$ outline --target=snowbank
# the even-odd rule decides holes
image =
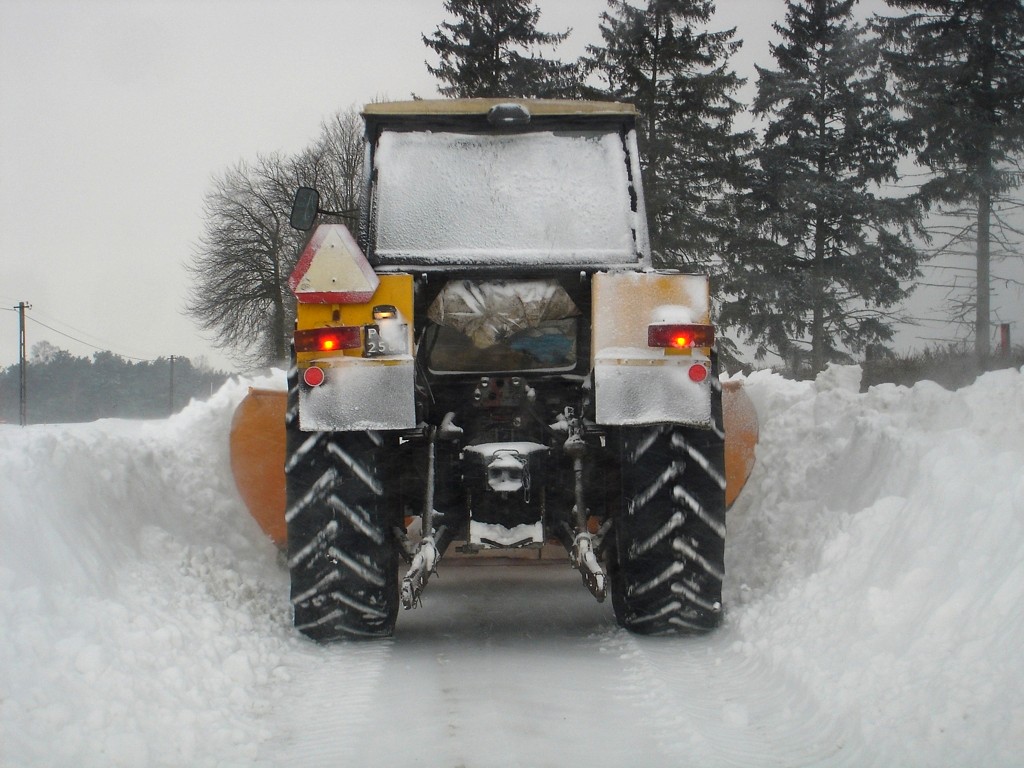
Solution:
[[[1013,369],[987,374],[971,387],[952,393],[926,381],[910,389],[883,384],[859,395],[859,368],[830,368],[813,383],[793,383],[768,374],[751,375],[748,386],[762,420],[757,470],[731,514],[727,564],[731,593],[730,621],[742,653],[762,656],[800,676],[830,708],[861,720],[866,739],[890,765],[1019,765],[1024,757],[1024,510],[1024,376]]]
[[[92,424],[0,427],[0,718],[0,766],[113,766],[245,764],[253,759],[266,729],[260,718],[271,709],[265,690],[280,675],[279,657],[292,643],[287,626],[286,582],[276,565],[275,551],[243,508],[231,479],[226,440],[232,414],[251,382],[229,382],[209,402],[194,403],[167,421],[104,420]]]
[[[729,519],[726,625],[707,640],[650,641],[607,628],[608,646],[628,648],[621,664],[695,664],[693,653],[674,663],[672,642],[706,650],[718,670],[768,668],[800,684],[858,745],[853,755],[838,748],[826,765],[1012,766],[1024,755],[1024,399],[1024,371],[991,372],[955,394],[925,382],[910,389],[884,385],[860,395],[858,368],[831,368],[815,382],[796,383],[763,372],[745,382],[762,419],[757,467]],[[297,725],[275,707],[302,680],[319,680],[324,697],[355,697],[364,734],[404,709],[423,722],[425,755],[445,739],[444,706],[435,713],[417,702],[438,698],[437,661],[418,675],[403,666],[403,685],[382,697],[373,680],[393,648],[389,644],[318,649],[296,638],[288,626],[287,579],[273,548],[244,510],[231,480],[226,439],[232,412],[249,385],[265,382],[230,382],[208,402],[194,403],[170,420],[0,428],[0,766],[268,765],[266,748]],[[721,709],[729,738],[760,743],[754,703],[783,699],[731,684]],[[514,710],[516,676],[508,668],[482,686],[479,677],[465,681],[466,702],[485,696],[498,722],[530,722],[535,712]],[[538,631],[506,654],[528,654],[555,669],[573,670],[573,643]],[[617,683],[580,674],[572,678],[592,714]],[[465,733],[460,746],[482,765],[497,765],[488,733]],[[650,712],[614,712],[617,725],[638,733],[648,727]],[[714,686],[711,674],[706,690],[685,692],[696,707]],[[496,659],[466,645],[485,671]],[[585,761],[604,766],[612,753],[594,752]],[[445,655],[460,656],[458,641],[444,640]]]

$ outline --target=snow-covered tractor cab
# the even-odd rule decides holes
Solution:
[[[542,547],[557,540],[598,601],[610,593],[618,623],[638,632],[706,631],[720,621],[727,492],[722,405],[706,277],[651,270],[633,107],[616,103],[473,100],[376,103],[365,107],[366,159],[359,232],[353,235],[341,224],[322,223],[314,230],[290,280],[298,303],[286,417],[286,528],[295,625],[314,640],[391,635],[400,605],[412,609],[450,547],[465,553]],[[316,193],[306,188],[297,195],[292,223],[309,230],[318,207]]]

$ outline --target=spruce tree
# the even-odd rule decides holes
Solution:
[[[808,354],[812,374],[822,370],[827,362],[849,360],[848,350],[857,351],[892,338],[891,310],[908,295],[904,284],[918,274],[919,254],[910,243],[920,215],[915,199],[885,196],[884,185],[897,179],[897,165],[904,149],[891,113],[897,106],[879,62],[879,45],[851,15],[855,0],[788,0],[785,25],[774,25],[782,40],[770,48],[778,69],[759,68],[754,113],[767,121],[750,188],[736,213],[744,228],[729,254],[731,274],[723,320],[740,328],[756,343],[759,359],[771,350],[788,360]]]
[[[461,98],[478,97],[569,97],[579,94],[580,80],[576,65],[540,56],[542,48],[556,46],[567,38],[571,30],[560,33],[546,33],[536,29],[541,11],[529,0],[446,0],[443,7],[454,20],[441,23],[430,36],[424,35],[422,41],[440,57],[436,67],[427,62],[427,70],[444,84],[439,89],[444,96]]]
[[[641,9],[620,0],[609,0],[609,10],[601,15],[602,46],[589,46],[585,66],[604,82],[597,95],[635,103],[639,113],[639,139],[652,246],[658,263],[709,270],[733,219],[726,201],[742,175],[741,153],[751,143],[751,133],[734,132],[734,119],[743,107],[734,96],[744,81],[728,68],[728,59],[742,44],[734,39],[735,29],[713,32],[705,30],[715,12],[712,0],[651,0]]]
[[[973,209],[973,221],[965,227],[974,238],[976,267],[974,332],[976,353],[981,361],[990,354],[990,265],[994,226],[1000,225],[995,214],[1006,192],[1020,185],[1020,161],[1024,151],[1024,6],[1020,0],[888,0],[889,6],[908,13],[902,17],[876,20],[888,45],[887,57],[897,76],[910,127],[916,135],[917,160],[933,172],[920,191],[940,212],[956,214],[964,204]]]

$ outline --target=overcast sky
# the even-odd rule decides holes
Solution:
[[[18,361],[18,301],[29,302],[28,345],[44,339],[77,355],[89,356],[98,348],[141,359],[181,355],[234,369],[183,313],[189,286],[185,266],[202,231],[204,195],[213,176],[239,160],[274,151],[297,152],[316,138],[322,120],[337,110],[382,97],[436,96],[435,83],[423,65],[430,53],[419,38],[444,20],[443,0],[0,0],[0,368]],[[753,62],[771,65],[768,49],[772,23],[783,16],[784,0],[718,0],[717,29],[737,26],[745,44],[733,66],[753,81]],[[574,30],[558,54],[571,59],[598,38],[598,19],[606,0],[540,0],[543,31]]]

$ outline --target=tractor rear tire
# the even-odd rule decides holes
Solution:
[[[291,578],[291,600],[296,628],[315,641],[326,642],[349,638],[385,637],[393,634],[398,608],[398,544],[393,533],[389,501],[389,441],[387,433],[362,431],[346,432],[302,432],[298,424],[298,376],[294,364],[289,374],[289,391],[286,421],[286,465],[288,562]]]
[[[681,633],[698,635],[717,627],[722,617],[722,585],[724,574],[725,514],[724,434],[721,430],[721,395],[713,379],[712,410],[716,429],[702,429],[671,424],[642,427],[625,427],[620,430],[622,497],[615,524],[615,549],[609,565],[613,608],[619,625],[639,634]]]

